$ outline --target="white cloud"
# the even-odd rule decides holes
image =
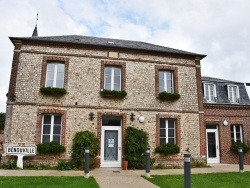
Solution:
[[[250,75],[248,71],[250,68],[250,64],[248,63],[250,47],[248,43],[250,39],[250,29],[249,18],[250,1],[246,0],[231,1],[223,0],[219,1],[215,0],[202,1],[192,0],[181,1],[163,0],[122,0],[118,1],[108,0],[45,0],[41,1],[27,0],[0,0],[0,39],[1,43],[0,54],[0,112],[5,111],[6,95],[8,88],[13,52],[13,46],[7,36],[14,36],[18,37],[27,36],[31,36],[36,22],[36,13],[39,13],[38,28],[38,32],[39,36],[69,35],[73,34],[117,38],[132,40],[138,40],[208,55],[202,62],[202,75],[203,75],[244,82],[250,82]]]

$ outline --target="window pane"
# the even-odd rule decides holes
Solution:
[[[57,73],[64,73],[65,65],[63,64],[58,63],[57,66]]]
[[[60,135],[53,135],[53,141],[58,142],[60,145]]]
[[[60,136],[61,132],[61,126],[54,126],[54,129],[53,134],[59,134]]]
[[[54,124],[61,124],[61,116],[56,116],[55,114],[54,119]]]
[[[236,132],[240,132],[240,126],[235,126],[235,128]]]
[[[170,137],[174,137],[174,129],[168,129],[168,136]]]
[[[160,137],[166,137],[166,130],[164,129],[160,129]]]
[[[160,138],[160,144],[166,144],[166,139],[164,138]]]
[[[65,87],[64,86],[64,73],[59,73],[57,74],[56,87],[61,88]]]
[[[49,125],[44,125],[43,128],[43,134],[50,134],[50,132],[51,126]]]
[[[55,63],[48,63],[47,66],[47,71],[50,72],[54,72],[55,67]]]
[[[159,92],[161,92],[165,91],[164,80],[164,72],[163,71],[159,71]]]
[[[48,135],[43,135],[42,143],[49,142],[50,142],[50,136]]]
[[[174,128],[174,120],[168,120],[168,128]]]
[[[172,143],[175,144],[174,138],[169,138],[168,141],[168,143]]]
[[[47,124],[51,124],[51,116],[49,115],[44,115],[44,122],[42,123]]]
[[[160,120],[160,128],[165,128],[166,127],[165,124],[165,120]]]
[[[114,67],[114,76],[120,76],[121,74],[121,68]]]
[[[104,84],[104,89],[111,90],[111,67],[105,67],[105,71]]]

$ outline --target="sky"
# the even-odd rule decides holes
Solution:
[[[6,112],[6,94],[8,90],[14,47],[8,37],[31,37],[36,23],[36,15],[39,14],[37,23],[39,36],[81,35],[141,41],[178,49],[208,55],[201,62],[201,66],[202,76],[206,76],[242,82],[250,82],[250,62],[250,0],[138,0],[0,0],[0,81],[0,112]],[[247,88],[249,94],[250,92],[250,85]]]

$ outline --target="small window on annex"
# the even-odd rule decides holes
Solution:
[[[231,125],[231,141],[234,142],[243,142],[243,141],[242,126],[240,125]]]
[[[228,90],[228,100],[232,103],[239,103],[239,89],[237,85],[229,85],[227,86]]]
[[[62,121],[62,117],[61,115],[53,114],[44,114],[43,117],[42,124],[42,128],[41,143],[56,141],[57,142],[60,144],[61,144],[61,139]]]
[[[216,102],[217,95],[216,94],[216,85],[212,83],[206,83],[202,84],[204,85],[204,97],[206,100],[206,102]]]

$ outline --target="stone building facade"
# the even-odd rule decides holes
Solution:
[[[200,152],[206,154],[208,163],[238,164],[239,160],[238,153],[230,151],[231,144],[238,141],[242,142],[249,146],[250,146],[250,102],[244,83],[208,77],[202,77],[203,86],[204,104],[204,125],[201,129],[201,147],[204,149]],[[248,152],[244,156],[244,164],[250,164],[250,156]]]
[[[35,145],[42,142],[55,139],[66,147],[66,152],[58,157],[62,159],[70,159],[72,150],[72,141],[76,132],[88,130],[96,134],[100,142],[99,161],[101,167],[120,167],[123,154],[125,130],[130,126],[148,131],[149,137],[149,144],[152,154],[156,159],[156,164],[178,166],[183,165],[183,153],[190,152],[193,158],[202,158],[203,145],[201,141],[200,130],[203,126],[204,115],[203,111],[200,66],[200,60],[206,56],[146,43],[130,41],[79,36],[60,36],[56,37],[31,37],[23,38],[9,37],[15,47],[7,103],[5,130],[4,134],[5,138],[4,146],[13,145],[24,142],[28,145]],[[58,64],[63,65],[63,86],[67,91],[66,96],[56,97],[43,95],[39,90],[46,85],[49,79],[49,63],[60,69]],[[165,75],[164,80],[167,74],[171,76],[170,80],[173,92],[180,93],[180,98],[175,101],[163,101],[158,98],[159,89],[161,84],[159,75]],[[124,99],[105,98],[99,94],[108,84],[106,80],[110,76],[112,81],[111,85],[117,82],[114,78],[117,71],[120,88],[128,93]],[[154,149],[170,137],[180,147],[181,153],[167,158],[154,154]],[[106,141],[113,148],[115,139],[116,153],[115,160],[110,162],[105,159]],[[53,127],[60,125],[60,130],[58,134],[46,133],[46,117]],[[117,133],[115,138],[105,141],[104,134],[112,131]],[[29,161],[38,162],[45,161],[44,157],[38,155],[34,157],[29,157]],[[170,121],[174,122],[173,135],[167,135],[170,128]],[[119,122],[119,126],[105,126],[105,122]],[[138,117],[144,117],[145,121],[139,122]],[[132,113],[136,116],[134,121],[130,119]],[[161,121],[166,127],[162,128]],[[59,124],[55,123],[59,117]],[[58,160],[53,157],[49,159]],[[62,73],[56,71],[58,75]]]

